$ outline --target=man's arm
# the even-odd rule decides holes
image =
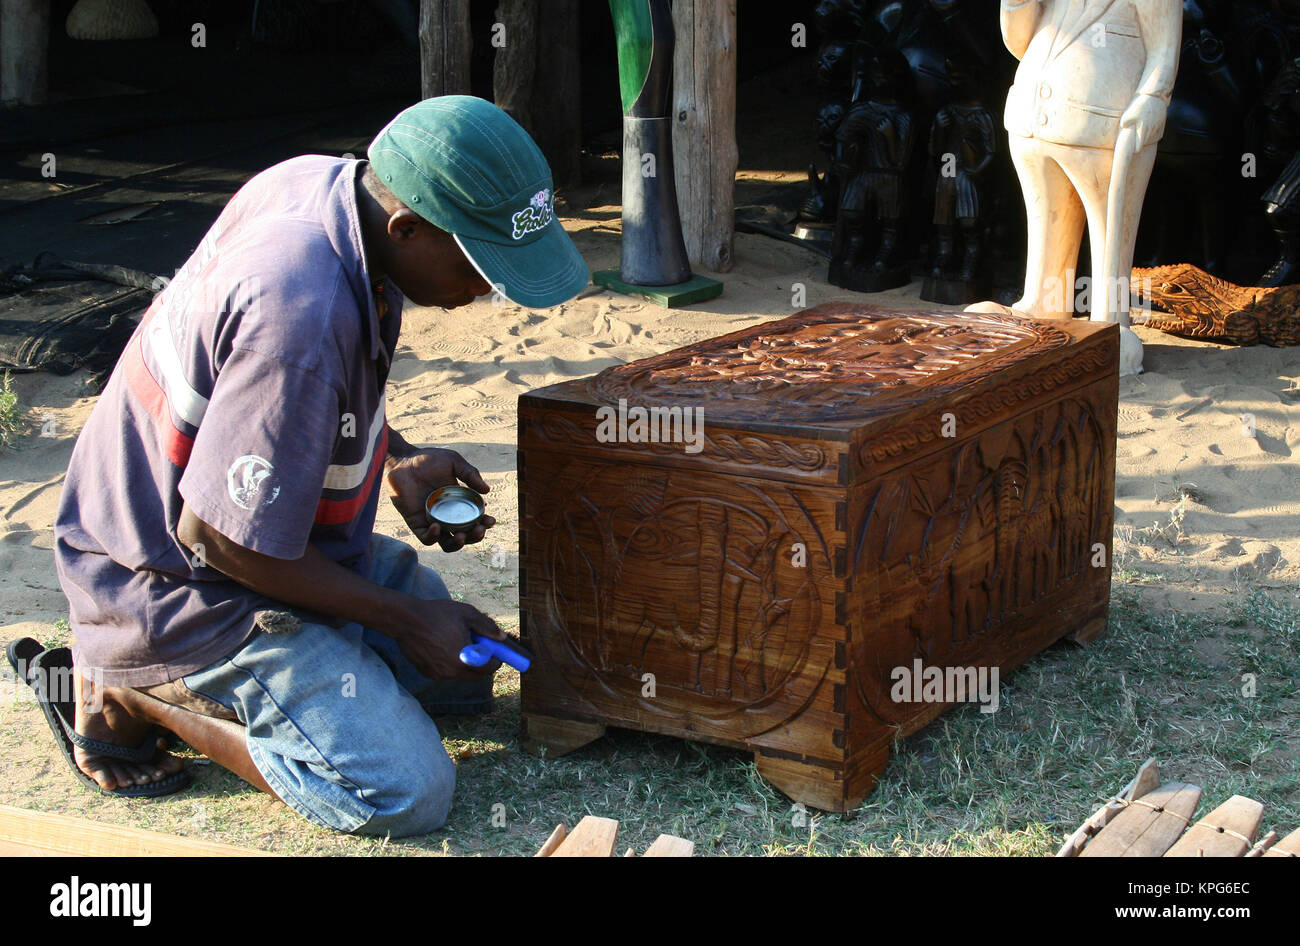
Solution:
[[[372,628],[398,641],[407,657],[428,677],[474,679],[487,670],[467,668],[457,660],[460,649],[471,642],[470,632],[497,639],[505,637],[493,621],[469,605],[449,600],[426,601],[376,584],[328,558],[309,543],[303,556],[291,561],[254,552],[234,542],[203,521],[185,503],[177,529],[177,537],[191,552],[201,546],[203,562],[240,584],[268,598]]]
[[[390,425],[388,425],[388,451],[384,466],[389,467],[398,460],[408,458],[418,450]]]

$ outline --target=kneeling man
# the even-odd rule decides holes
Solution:
[[[451,552],[481,540],[494,521],[487,515],[463,532],[442,531],[427,518],[423,501],[434,488],[459,483],[487,493],[483,477],[456,452],[412,446],[386,423],[384,389],[399,334],[403,298],[451,310],[495,289],[517,304],[541,309],[567,300],[587,285],[587,268],[553,213],[551,172],[536,145],[504,112],[480,98],[449,96],[424,101],[399,114],[374,140],[367,161],[304,155],[257,174],[236,194],[188,262],[145,314],[74,448],[56,526],[56,559],[76,641],[71,654],[46,651],[30,639],[10,645],[14,664],[49,669],[71,662],[79,685],[75,708],[46,700],[46,716],[82,780],[114,795],[155,795],[185,787],[180,760],[159,748],[160,730],[172,733],[316,823],[343,831],[402,836],[441,827],[450,810],[455,771],[429,713],[483,710],[490,702],[492,665],[471,670],[457,659],[472,633],[499,639],[504,635],[485,614],[451,599],[441,580],[401,541],[372,534],[382,481],[415,537]]]

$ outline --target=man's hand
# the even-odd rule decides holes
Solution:
[[[469,667],[459,661],[459,651],[473,642],[472,633],[497,640],[505,640],[505,635],[493,620],[469,604],[445,599],[416,602],[413,611],[414,625],[406,629],[398,638],[402,652],[423,675],[434,680],[457,679],[476,679],[495,672],[501,662],[495,658],[482,667]]]
[[[451,552],[482,540],[487,529],[496,524],[493,517],[484,514],[467,532],[452,532],[444,530],[429,520],[424,503],[430,492],[442,486],[457,485],[458,481],[480,493],[488,493],[489,487],[477,470],[454,450],[427,448],[412,451],[401,458],[389,456],[386,471],[386,480],[393,503],[414,535],[426,546],[437,542],[444,551]]]
[[[1160,97],[1139,93],[1120,118],[1120,129],[1132,128],[1135,132],[1134,154],[1140,152],[1145,146],[1159,141],[1163,134],[1167,109],[1167,105]]]
[[[495,660],[480,668],[467,667],[459,661],[459,650],[473,642],[471,633],[501,641],[507,637],[490,618],[470,605],[447,599],[425,600],[378,585],[326,557],[316,546],[308,544],[304,555],[296,561],[276,558],[241,547],[198,518],[188,505],[183,505],[177,529],[177,539],[192,551],[202,544],[206,564],[255,592],[291,606],[368,626],[396,640],[404,653],[422,673],[434,679],[473,679],[496,670],[500,662]]]

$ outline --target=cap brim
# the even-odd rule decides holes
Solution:
[[[590,276],[585,262],[571,239],[557,220],[552,220],[538,238],[526,244],[507,245],[454,234],[455,240],[467,257],[483,277],[513,303],[529,308],[549,308],[570,300],[588,285]]]

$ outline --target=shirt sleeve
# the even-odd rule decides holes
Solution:
[[[178,487],[182,497],[197,517],[235,543],[268,556],[292,560],[304,555],[339,429],[340,403],[337,390],[315,373],[254,351],[235,349],[222,365],[196,437],[189,461]]]

